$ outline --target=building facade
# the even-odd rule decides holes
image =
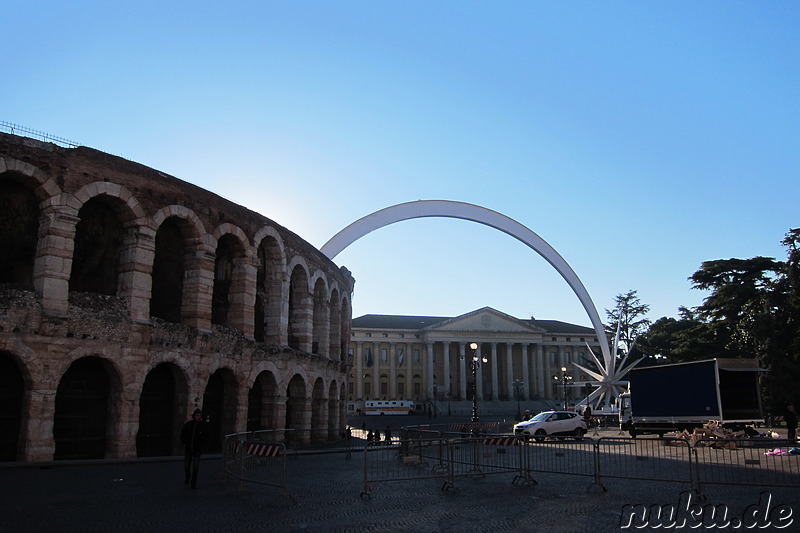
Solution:
[[[0,446],[0,461],[17,461],[170,455],[180,453],[179,428],[195,407],[201,407],[214,435],[208,451],[219,449],[224,434],[257,429],[274,429],[276,438],[305,443],[333,440],[344,428],[353,277],[301,238],[265,217],[200,188],[147,167],[85,147],[68,148],[0,132]]]
[[[353,319],[350,346],[353,362],[348,382],[348,399],[352,401],[382,399],[411,400],[419,402],[472,399],[473,382],[476,386],[477,399],[488,401],[563,399],[565,389],[569,400],[583,399],[584,391],[574,386],[563,388],[561,368],[568,368],[573,384],[585,379],[572,363],[591,366],[589,348],[600,354],[600,345],[592,328],[551,320],[517,319],[491,308],[486,307],[457,317],[366,315]],[[479,360],[474,382],[471,362],[475,354]],[[470,346],[474,343],[478,346],[474,352]]]

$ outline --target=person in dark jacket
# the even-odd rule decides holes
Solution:
[[[184,446],[185,452],[185,459],[184,464],[185,476],[184,485],[191,483],[191,488],[196,489],[200,459],[206,431],[205,424],[202,419],[202,411],[196,408],[191,419],[184,424],[181,434],[181,441]]]
[[[798,425],[798,418],[793,404],[788,404],[785,409],[784,418],[787,428],[787,438],[790,440],[796,440],[796,432]]]

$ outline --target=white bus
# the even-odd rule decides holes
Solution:
[[[414,401],[394,400],[377,400],[373,401],[365,401],[361,412],[366,415],[409,415],[417,413]]]

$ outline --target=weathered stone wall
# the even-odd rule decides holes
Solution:
[[[150,168],[88,148],[68,149],[0,132],[0,182],[21,184],[34,196],[39,207],[38,232],[30,254],[30,231],[17,230],[13,213],[0,220],[0,234],[18,263],[4,268],[0,284],[0,357],[13,360],[23,383],[16,454],[16,460],[52,460],[59,444],[53,426],[60,424],[56,406],[61,382],[73,362],[87,357],[99,362],[110,384],[104,456],[136,457],[141,422],[149,416],[141,406],[147,377],[157,365],[168,364],[175,376],[173,428],[205,399],[212,376],[222,376],[224,399],[217,400],[219,432],[242,432],[250,425],[278,430],[289,429],[298,443],[334,438],[344,427],[345,389],[353,278],[292,232],[261,215],[200,188]],[[176,235],[184,237],[182,287],[164,304],[176,310],[173,321],[152,317],[150,311],[154,275],[166,269],[153,269],[161,260],[155,244],[160,226],[167,220],[175,221],[170,242],[174,252]],[[110,294],[73,290],[79,287],[95,287],[93,277],[110,277]],[[121,235],[105,230],[101,221],[110,211],[122,227]],[[94,245],[112,250],[100,259],[91,254]],[[17,192],[0,199],[12,207],[19,202]],[[180,452],[176,435],[169,446],[172,453]],[[256,319],[263,342],[255,341]],[[250,394],[258,380],[260,398]],[[80,262],[83,279],[71,267]],[[218,319],[212,320],[212,306],[218,306]],[[290,349],[290,331],[299,339]],[[228,242],[224,251],[218,247],[221,240]],[[180,279],[172,269],[169,280]]]

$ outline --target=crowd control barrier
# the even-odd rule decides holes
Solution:
[[[239,480],[239,487],[241,491],[245,491],[245,483],[251,483],[269,486],[278,488],[278,495],[288,498],[295,502],[293,496],[287,491],[286,478],[286,460],[288,455],[285,443],[281,442],[272,442],[265,440],[263,434],[257,438],[253,438],[253,432],[238,434],[232,434],[225,437],[223,449],[223,460],[225,477],[230,476]]]
[[[512,435],[475,435],[464,437],[413,438],[408,435],[430,434],[427,428],[419,433],[403,430],[398,446],[367,445],[364,455],[364,481],[362,497],[367,496],[376,483],[433,479],[442,481],[442,490],[455,489],[456,480],[495,475],[508,475],[512,484],[537,484],[535,473],[549,473],[584,476],[590,478],[589,490],[605,490],[604,479],[629,479],[686,484],[687,488],[702,497],[704,486],[729,484],[765,487],[800,487],[800,450],[795,442],[768,438],[730,441],[700,441],[693,445],[685,440],[675,438],[563,437],[528,441]]]

